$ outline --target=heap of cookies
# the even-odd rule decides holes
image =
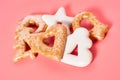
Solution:
[[[91,12],[84,12],[78,13],[75,17],[71,17],[67,16],[64,8],[62,7],[60,8],[59,8],[55,15],[44,14],[42,15],[29,15],[25,17],[22,21],[20,21],[16,30],[15,35],[16,43],[14,47],[17,51],[16,56],[15,54],[14,61],[16,62],[27,57],[29,57],[32,59],[36,58],[37,55],[40,54],[57,61],[61,61],[61,62],[76,66],[80,67],[84,67],[88,65],[92,60],[92,54],[90,50],[89,49],[91,48],[92,44],[92,40],[97,39],[95,40],[100,40],[104,39],[105,35],[108,30],[108,27],[97,19]],[[83,20],[84,19],[85,19],[89,21],[93,26],[93,28],[89,30],[84,27],[82,27],[80,22]],[[76,48],[77,45],[78,51],[77,49],[78,54],[77,56],[70,53]],[[71,27],[72,29],[72,30],[70,29]]]

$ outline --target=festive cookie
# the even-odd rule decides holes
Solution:
[[[92,59],[92,55],[90,50],[88,49],[91,48],[92,44],[91,38],[90,40],[89,37],[89,31],[87,29],[80,27],[82,28],[77,28],[72,34],[67,37],[67,40],[65,49],[63,57],[61,61],[68,64],[80,67],[84,67],[88,65],[88,63],[89,65]],[[71,53],[76,47],[77,45],[78,47],[78,56],[71,54]]]
[[[72,23],[73,30],[77,30],[75,29],[81,27],[81,24],[80,24],[83,19],[86,19],[90,21],[90,22],[93,26],[93,27],[90,31],[90,35],[91,39],[93,39],[102,40],[105,36],[105,35],[108,30],[108,26],[104,24],[97,19],[95,15],[94,15],[90,12],[82,12],[78,14],[74,17],[74,19]]]
[[[14,45],[14,49],[18,50],[17,51],[17,53],[14,58],[14,61],[17,62],[17,61],[22,59],[28,56],[29,54],[30,53],[26,52],[28,49],[29,48],[27,44],[24,40],[30,36],[31,34],[35,33],[44,32],[46,30],[47,26],[44,21],[43,21],[41,17],[43,15],[31,15],[27,16],[21,21],[19,23],[15,33],[16,44]],[[35,57],[31,56],[32,59]],[[25,54],[25,55],[22,54],[26,53]]]
[[[65,44],[66,42],[67,32],[66,28],[62,25],[61,24],[58,24],[54,25],[48,29],[44,32],[34,34],[30,34],[29,37],[25,38],[24,41],[30,48],[28,49],[30,50],[24,51],[22,49],[22,54],[17,53],[17,57],[16,55],[14,59],[16,61],[20,59],[24,58],[28,56],[32,58],[32,59],[36,56],[33,56],[37,53],[41,54],[52,59],[57,60],[55,61],[60,61],[63,55]],[[47,45],[44,41],[44,39],[51,37],[53,37],[54,35],[54,42],[53,47]],[[24,46],[23,49],[25,49]]]
[[[53,25],[59,23],[64,25],[67,29],[67,33],[70,34],[70,30],[69,29],[72,23],[73,17],[71,17],[67,16],[64,8],[62,7],[60,8],[59,8],[55,15],[43,15],[42,17],[43,21],[45,21],[48,26],[48,28]]]

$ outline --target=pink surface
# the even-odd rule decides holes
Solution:
[[[0,2],[0,50],[0,80],[120,80],[120,40],[119,36],[120,32],[120,19],[119,21],[120,15],[120,8],[119,10],[120,5],[120,1],[118,0],[33,0],[3,0],[1,1]],[[12,48],[13,45],[15,41],[13,37],[14,37],[14,33],[16,28],[17,22],[19,20],[29,14],[34,13],[49,13],[54,14],[60,6],[65,6],[68,15],[73,16],[77,13],[81,11],[87,10],[92,12],[103,22],[109,25],[110,29],[105,39],[101,41],[98,41],[93,47],[93,51],[94,59],[90,65],[84,68],[79,68],[71,66],[58,62],[50,60],[42,56],[37,57],[35,60],[31,60],[28,58],[21,61],[17,63],[12,62],[12,58],[15,53],[15,52]]]

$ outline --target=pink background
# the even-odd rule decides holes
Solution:
[[[120,80],[120,35],[120,18],[120,1],[118,0],[4,0],[0,1],[0,80]],[[109,31],[107,35],[104,40],[95,43],[92,49],[94,57],[94,59],[90,65],[88,67],[82,68],[75,67],[64,64],[63,63],[50,60],[42,56],[37,57],[35,60],[31,60],[28,58],[21,61],[17,63],[12,62],[12,58],[15,53],[15,52],[12,48],[13,44],[15,43],[14,36],[15,28],[16,30],[17,21],[21,19],[27,15],[33,13],[49,13],[54,14],[60,6],[64,6],[66,9],[66,11],[69,16],[73,16],[77,13],[81,11],[87,10],[92,12],[103,22],[109,25]]]

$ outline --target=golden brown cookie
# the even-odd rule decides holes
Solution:
[[[19,57],[22,55],[18,56],[15,56],[14,59],[16,61],[20,59],[25,58],[27,56],[31,56],[29,57],[34,58],[34,54],[37,53],[41,54],[54,60],[58,60],[57,61],[61,60],[61,59],[63,55],[66,42],[67,33],[67,29],[65,28],[66,27],[60,24],[55,24],[57,25],[54,25],[47,30],[47,31],[39,33],[31,34],[26,38],[25,37],[24,41],[30,48],[30,49],[22,53],[23,54],[22,56],[24,57]],[[53,37],[54,35],[54,43],[53,47],[47,45],[44,41],[45,38]],[[19,55],[19,53],[15,54],[18,55]]]
[[[17,54],[14,56],[17,58],[14,58],[14,61],[18,61],[18,60],[27,56],[28,56],[29,53],[28,53],[24,55],[23,54],[27,51],[26,47],[27,45],[25,41],[23,40],[27,38],[31,35],[31,34],[36,33],[44,32],[46,30],[47,26],[44,21],[43,21],[41,17],[43,16],[41,15],[30,15],[26,17],[24,19],[18,23],[18,26],[15,33],[16,45],[15,43],[14,47],[17,51]],[[35,57],[31,56],[32,59]]]
[[[77,28],[81,27],[81,24],[80,24],[83,19],[87,19],[89,22],[90,20],[90,22],[93,26],[93,27],[90,31],[90,38],[93,39],[102,40],[105,36],[105,34],[108,30],[108,26],[104,24],[97,19],[95,15],[94,15],[90,12],[82,12],[78,14],[74,17],[74,19],[72,23],[73,30],[75,30]]]

